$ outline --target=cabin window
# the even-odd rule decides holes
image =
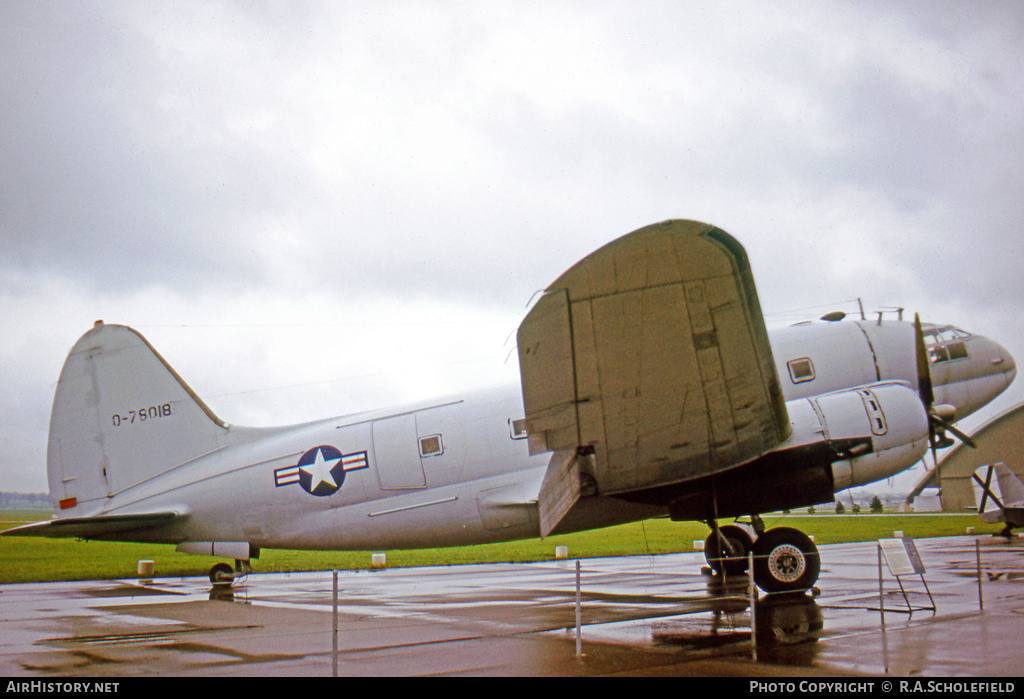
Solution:
[[[441,435],[432,435],[420,438],[420,455],[424,457],[439,455],[443,453],[443,445]]]
[[[525,419],[510,419],[508,420],[510,432],[511,439],[524,439],[528,437]]]
[[[802,358],[789,361],[787,365],[793,383],[807,382],[813,380],[815,376],[813,365],[809,358]]]

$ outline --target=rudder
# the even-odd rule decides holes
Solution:
[[[126,326],[98,323],[74,345],[62,369],[51,414],[47,461],[50,495],[61,516],[90,516],[105,512],[115,496],[224,445],[228,427],[222,422],[138,332]]]

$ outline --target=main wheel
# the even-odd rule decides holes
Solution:
[[[816,582],[820,572],[820,558],[817,548],[807,535],[795,529],[787,527],[778,527],[765,532],[754,542],[754,583],[767,592],[789,592],[806,590]]]
[[[708,564],[715,572],[720,574],[724,572],[728,575],[739,575],[746,571],[749,553],[753,546],[753,539],[745,529],[737,525],[724,525],[717,531],[726,538],[730,546],[736,552],[730,555],[722,544],[718,534],[712,531],[705,542],[704,554]]]

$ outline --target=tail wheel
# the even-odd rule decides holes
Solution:
[[[807,535],[795,529],[787,527],[781,527],[765,531],[754,544],[754,582],[768,593],[802,591],[809,588],[817,581],[820,571],[820,558],[817,548]]]
[[[748,555],[754,544],[752,537],[744,528],[736,525],[726,525],[718,528],[718,533],[712,531],[705,542],[704,555],[709,566],[717,573],[724,573],[728,575],[739,575],[747,570]],[[723,546],[719,535],[725,537],[734,553],[729,554],[727,549]]]

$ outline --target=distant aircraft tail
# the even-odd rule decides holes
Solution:
[[[88,517],[106,512],[117,495],[225,445],[228,428],[137,331],[125,326],[98,323],[75,344],[64,364],[56,390],[50,424],[47,461],[50,495],[61,517]]]
[[[1024,505],[1024,484],[1005,463],[998,463],[978,468],[972,480],[979,514],[984,522],[997,522],[1004,521],[1007,509]]]

